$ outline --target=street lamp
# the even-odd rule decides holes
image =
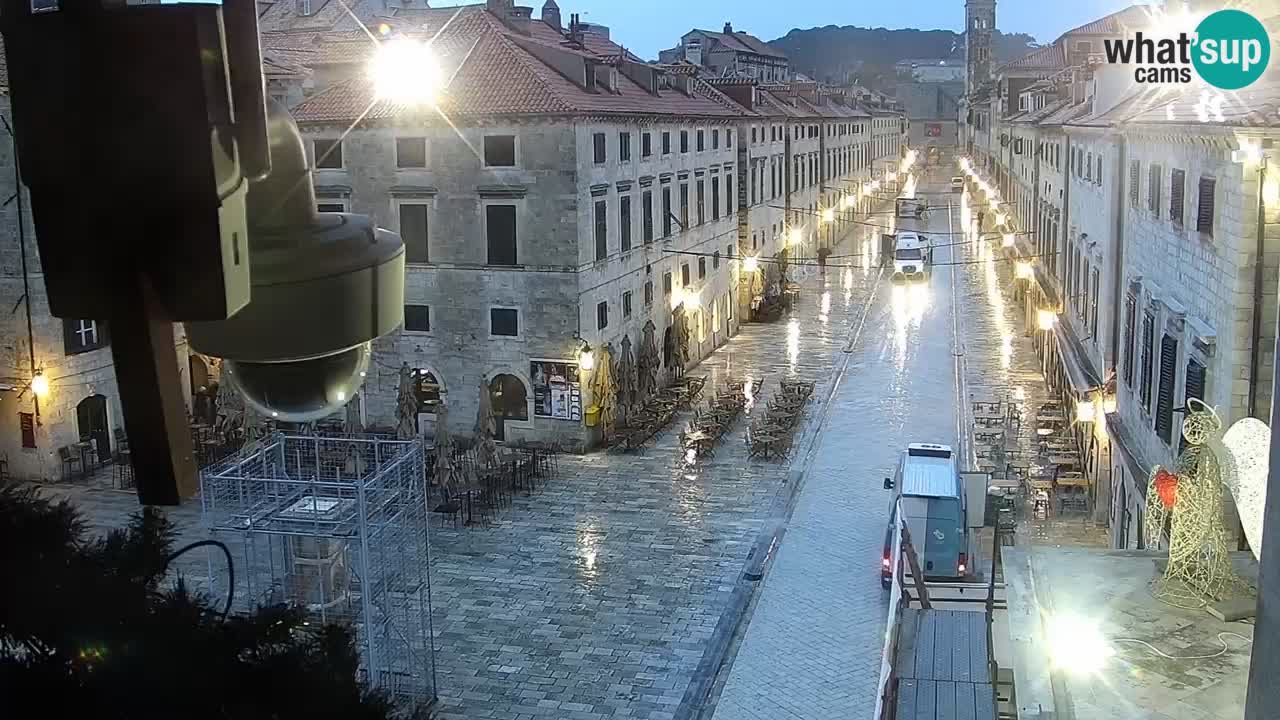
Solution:
[[[759,270],[759,265],[758,258],[755,256],[748,256],[743,259],[742,270],[753,273]]]
[[[33,392],[37,398],[42,398],[48,395],[49,389],[49,382],[47,377],[43,372],[38,370],[33,374],[30,385]]]
[[[590,345],[584,339],[578,353],[578,358],[579,366],[582,371],[591,372],[595,366],[595,358],[594,353]]]
[[[804,233],[803,228],[793,227],[788,231],[788,244],[791,246],[798,246],[802,244],[804,239]]]
[[[1003,235],[1003,247],[1008,248],[1012,248],[1015,244],[1015,238],[1014,233],[1008,232]]]
[[[832,223],[835,219],[835,210],[832,208],[825,208],[821,214],[821,218],[824,223]]]
[[[1015,278],[1022,280],[1031,280],[1034,276],[1033,268],[1030,262],[1023,260],[1019,260],[1015,265]]]
[[[1039,309],[1037,313],[1037,323],[1040,330],[1048,331],[1053,330],[1056,324],[1056,314],[1053,310],[1045,309]]]

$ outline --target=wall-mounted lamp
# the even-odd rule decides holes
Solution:
[[[1056,314],[1053,310],[1045,309],[1040,309],[1037,313],[1037,323],[1040,330],[1048,331],[1053,330],[1056,324]]]
[[[747,272],[755,272],[759,270],[759,262],[757,256],[749,256],[742,259],[742,269]]]
[[[47,377],[43,372],[38,370],[33,374],[30,385],[31,389],[37,398],[42,398],[48,395],[49,389],[49,381]]]
[[[578,352],[578,363],[581,370],[589,372],[593,370],[595,366],[595,359],[594,352],[590,345],[583,339],[582,344]]]
[[[1034,271],[1030,261],[1020,260],[1015,265],[1015,277],[1020,280],[1031,280],[1034,276]]]
[[[821,218],[824,223],[832,223],[835,219],[835,210],[832,208],[828,208],[823,210],[821,214]]]
[[[1012,248],[1015,244],[1015,237],[1013,233],[1004,233],[1002,243],[1004,248]]]

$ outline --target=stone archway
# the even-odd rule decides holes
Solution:
[[[495,440],[505,440],[505,424],[507,420],[525,421],[529,420],[528,401],[528,389],[524,381],[515,375],[507,374],[498,374],[493,376],[489,382],[490,401],[495,421]]]
[[[99,394],[87,396],[76,405],[77,427],[81,440],[92,442],[100,463],[111,456],[111,448],[109,426],[109,417],[106,397]]]

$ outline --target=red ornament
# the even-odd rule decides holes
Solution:
[[[1165,507],[1171,509],[1175,504],[1177,495],[1178,479],[1177,475],[1169,472],[1161,468],[1156,474],[1154,481],[1155,488],[1162,503]]]

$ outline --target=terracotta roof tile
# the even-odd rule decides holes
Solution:
[[[695,29],[695,31],[717,41],[730,50],[745,52],[781,58],[787,57],[783,52],[771,46],[748,33],[740,31],[736,31],[731,34]]]
[[[1143,27],[1151,23],[1151,11],[1147,5],[1132,5],[1121,10],[1085,24],[1066,32],[1059,38],[1059,43],[1068,36],[1079,34],[1101,34],[1116,35],[1124,33],[1126,28]]]
[[[1050,45],[1031,52],[1024,56],[999,67],[996,72],[998,74],[1007,70],[1053,70],[1066,68],[1066,61],[1063,50],[1059,45]]]
[[[1235,92],[1211,91],[1187,87],[1171,92],[1167,87],[1152,87],[1133,94],[1105,112],[1085,115],[1070,123],[1075,125],[1098,126],[1133,125],[1173,125],[1266,128],[1280,129],[1280,79],[1264,79],[1249,87]]]

